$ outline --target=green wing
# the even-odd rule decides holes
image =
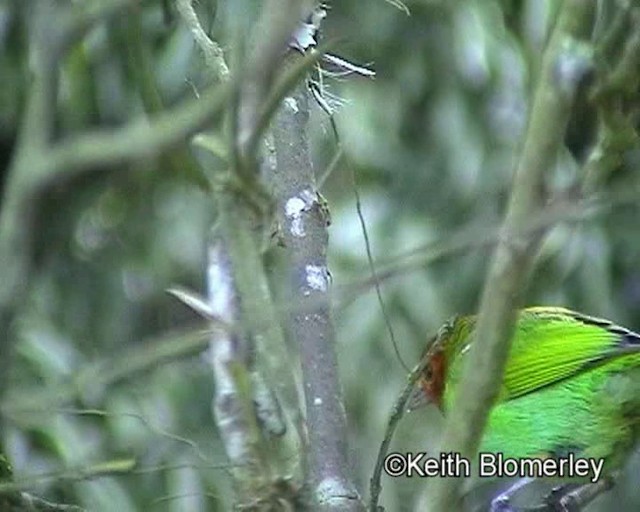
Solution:
[[[557,383],[593,368],[601,366],[615,359],[631,354],[636,356],[629,360],[629,364],[640,366],[640,336],[608,321],[584,315],[562,308],[536,307],[521,311],[503,381],[501,400],[509,400]]]

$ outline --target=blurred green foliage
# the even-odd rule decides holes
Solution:
[[[20,318],[16,360],[4,403],[9,427],[3,440],[17,480],[66,467],[82,467],[122,456],[138,458],[134,473],[71,484],[47,482],[34,491],[55,500],[82,504],[91,510],[226,510],[230,490],[222,449],[211,416],[212,381],[204,355],[169,363],[104,389],[77,381],[80,390],[73,406],[59,406],[52,397],[50,409],[20,411],[16,393],[54,391],[93,361],[126,356],[130,348],[184,327],[199,325],[196,317],[163,292],[175,283],[202,291],[207,236],[214,210],[209,197],[163,155],[120,168],[102,169],[51,187],[39,200],[34,228],[37,276]],[[411,17],[381,0],[345,0],[331,4],[324,38],[338,40],[332,52],[375,69],[376,79],[354,78],[330,81],[329,89],[347,102],[335,115],[350,166],[356,170],[374,256],[381,264],[428,242],[442,241],[463,230],[482,233],[500,222],[523,129],[535,70],[545,38],[547,22],[558,2],[537,0],[456,2],[420,0],[408,1]],[[209,81],[200,54],[172,6],[159,1],[145,1],[136,20],[126,14],[96,28],[68,54],[62,67],[56,131],[58,139],[96,127],[115,126],[144,115],[145,105],[131,59],[131,26],[133,22],[162,105],[196,94]],[[583,223],[557,226],[545,244],[526,295],[526,304],[563,305],[640,330],[640,243],[636,206],[616,207]],[[394,354],[373,289],[368,288],[350,301],[336,301],[340,361],[355,469],[364,493],[393,399],[403,384],[405,373]],[[428,336],[451,315],[476,310],[490,249],[476,247],[406,270],[383,284],[383,293],[404,360],[412,366]],[[9,1],[0,5],[0,171],[4,182],[29,83],[26,46],[30,23],[29,2]],[[342,162],[323,187],[332,212],[330,255],[334,286],[342,288],[368,276],[364,245],[355,207],[349,167]],[[231,67],[240,36],[250,28],[258,2],[201,0],[197,5],[202,22],[227,53]],[[550,174],[549,187],[561,190],[579,182],[584,147],[592,140],[588,106],[581,104],[580,120],[572,125],[570,147]],[[428,408],[405,417],[394,445],[396,451],[434,449],[441,424],[439,412]],[[310,126],[318,176],[331,159],[336,148],[325,112],[315,106]],[[391,511],[411,510],[423,482],[385,479],[382,503]],[[588,510],[637,510],[640,500],[637,482],[625,475],[620,486]],[[276,290],[283,285],[282,254],[274,247],[268,259]],[[630,152],[618,174],[634,185],[639,155]],[[219,169],[220,161],[192,148],[201,165]],[[104,411],[108,414],[78,414],[89,409]]]

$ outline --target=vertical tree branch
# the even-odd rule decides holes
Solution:
[[[590,31],[595,3],[589,0],[565,0],[542,60],[539,78],[532,104],[524,142],[517,166],[508,210],[503,224],[501,240],[494,252],[481,301],[475,336],[459,386],[457,399],[448,415],[441,447],[443,452],[456,452],[465,457],[475,457],[489,411],[496,398],[509,351],[509,342],[513,332],[515,320],[514,307],[519,303],[521,291],[525,284],[544,232],[528,237],[521,234],[530,217],[544,208],[543,177],[553,166],[562,143],[569,116],[575,89],[589,61],[589,48],[584,40]],[[442,478],[434,481],[425,498],[426,509],[432,512],[442,512],[458,509],[462,480],[458,478]]]
[[[307,416],[308,436],[308,465],[312,496],[318,510],[362,510],[363,506],[350,475],[348,457],[346,418],[335,350],[335,332],[331,314],[329,295],[329,274],[327,266],[328,216],[324,201],[318,193],[310,157],[306,133],[308,117],[308,101],[305,87],[299,87],[294,94],[286,97],[274,121],[273,132],[277,165],[273,172],[271,180],[277,204],[277,214],[282,236],[290,258],[291,302],[300,305],[292,315],[291,333],[300,348]]]
[[[283,434],[284,428],[278,404],[273,398],[272,385],[276,388],[290,419],[296,423],[298,433],[302,434],[301,415],[294,378],[286,348],[284,334],[273,304],[262,259],[260,241],[268,205],[261,203],[265,200],[261,192],[255,143],[248,152],[241,139],[244,133],[253,141],[258,141],[259,122],[263,109],[263,102],[272,85],[273,78],[286,48],[285,35],[298,20],[291,9],[283,9],[284,5],[297,2],[272,2],[267,4],[263,12],[261,39],[256,42],[253,61],[246,71],[240,85],[238,116],[234,125],[240,127],[234,135],[234,146],[241,149],[242,162],[236,159],[215,197],[218,214],[219,233],[228,257],[228,271],[233,278],[239,299],[240,322],[246,334],[245,356],[237,364],[247,376],[244,382],[228,380],[228,390],[236,388],[236,394],[244,391],[236,387],[242,384],[251,399],[249,413],[258,418],[263,429],[258,429],[255,437],[244,435],[225,435],[225,445],[230,457],[235,453],[250,454],[260,447],[266,451],[266,436]],[[282,485],[287,482],[291,471],[300,469],[299,458],[288,453],[286,461],[272,453],[263,463],[256,465],[258,452],[247,459],[248,466],[262,466],[263,476],[261,487],[251,486],[253,471],[236,475],[236,479],[248,480],[249,485],[239,482],[244,492],[244,505],[249,506],[250,492],[255,492],[250,504],[265,503],[294,506],[298,499],[296,486]],[[227,81],[227,67],[215,43],[206,36],[191,6],[190,0],[178,0],[179,10],[205,55],[206,62],[217,79]],[[216,244],[222,244],[221,240],[214,240],[209,253],[209,268],[216,268]],[[216,420],[222,432],[227,427],[225,417],[219,415],[225,411],[217,409]],[[224,367],[214,364],[214,372],[226,376]],[[217,286],[209,273],[209,288]]]
[[[247,324],[255,337],[257,353],[256,369],[253,374],[254,380],[266,378],[268,388],[273,384],[289,417],[296,425],[298,434],[302,434],[302,418],[294,378],[288,361],[284,333],[280,324],[270,293],[268,282],[260,256],[260,250],[251,231],[255,223],[254,214],[247,206],[242,204],[246,199],[229,188],[219,194],[220,204],[228,204],[228,212],[222,212],[222,216],[228,219],[225,226],[233,226],[226,232],[229,240],[237,249],[235,262],[246,271],[241,271],[241,288],[243,292],[243,303],[247,311],[248,320]],[[207,65],[211,66],[217,80],[225,81],[229,79],[227,65],[217,43],[209,38],[202,28],[189,0],[177,0],[180,13],[194,35],[196,42],[203,52]],[[261,369],[267,375],[261,376],[257,375]],[[261,126],[253,126],[254,131]],[[257,175],[251,178],[257,181]],[[260,389],[253,392],[261,393]]]

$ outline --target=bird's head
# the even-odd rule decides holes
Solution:
[[[429,403],[435,403],[441,411],[443,407],[443,398],[446,382],[446,361],[444,351],[438,350],[430,355],[426,366],[418,382],[419,387],[417,388],[415,393],[422,396],[418,396],[418,399],[422,398],[423,403],[412,403],[412,409],[418,408],[415,406],[425,405]]]
[[[468,339],[470,330],[473,324],[473,317],[455,317],[440,328],[433,342],[429,343],[422,356],[425,363],[424,369],[419,379],[415,390],[409,400],[409,410],[414,410],[430,403],[437,405],[440,410],[444,410],[444,396],[449,380],[449,369],[453,360],[464,346]]]

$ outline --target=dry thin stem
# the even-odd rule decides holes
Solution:
[[[393,406],[382,443],[380,445],[374,468],[370,482],[370,493],[368,507],[369,512],[378,512],[378,501],[382,487],[381,486],[381,477],[384,465],[384,461],[398,424],[405,413],[407,408],[407,403],[411,395],[414,391],[417,382],[424,370],[428,362],[428,350],[425,356],[419,364],[409,373],[405,386],[397,398]],[[430,346],[435,342],[436,338],[434,336],[428,345]]]

